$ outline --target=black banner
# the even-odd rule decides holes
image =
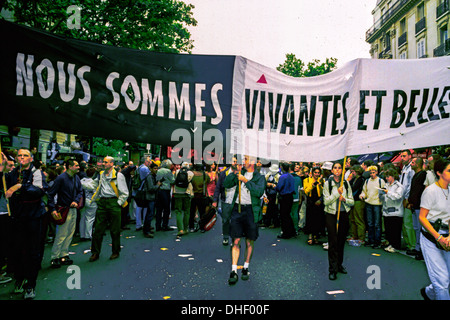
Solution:
[[[225,131],[230,128],[233,70],[236,56],[219,56],[159,53],[115,47],[67,38],[0,20],[1,38],[4,44],[0,54],[2,63],[0,92],[2,97],[0,124],[58,131],[68,133],[165,145],[175,145],[179,142],[170,140],[174,129],[184,129],[194,135],[194,122],[201,123],[202,132],[212,128],[219,129],[225,138]]]

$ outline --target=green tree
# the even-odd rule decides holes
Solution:
[[[125,146],[125,143],[119,140],[109,140],[101,138],[95,137],[93,139],[93,150],[94,154],[95,154],[102,157],[109,156],[116,157],[119,151],[123,151]]]
[[[31,1],[19,0],[0,1],[0,9],[4,8],[13,12],[16,22],[73,38],[104,44],[137,49],[146,49],[159,52],[170,52],[174,53],[185,52],[190,53],[193,47],[193,41],[187,27],[197,25],[197,21],[193,17],[193,5],[185,3],[179,0],[109,0],[105,1],[99,0],[86,0],[82,1],[64,0],[35,0]],[[67,20],[73,16],[73,12],[67,10],[70,5],[74,5],[81,9],[80,14],[80,28],[68,29]]]
[[[286,55],[286,59],[284,63],[279,65],[276,69],[281,72],[290,76],[297,77],[310,77],[325,74],[332,71],[336,69],[337,59],[335,58],[326,58],[326,62],[321,62],[320,60],[316,59],[310,62],[306,66],[303,61],[295,56],[295,54],[290,53]]]

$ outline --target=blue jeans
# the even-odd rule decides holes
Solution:
[[[168,228],[168,224],[171,207],[171,199],[170,190],[164,190],[159,189],[157,194],[156,213],[156,231],[158,231],[162,229]]]
[[[412,211],[413,224],[413,228],[415,232],[416,236],[416,244],[415,248],[417,251],[421,251],[420,242],[420,235],[421,225],[419,221],[419,217],[420,209],[416,209]]]
[[[365,207],[366,211],[366,216],[368,228],[368,243],[375,245],[380,245],[381,241],[381,213],[382,205],[373,205],[366,203]]]
[[[428,297],[432,300],[450,300],[449,286],[450,282],[450,252],[438,249],[435,244],[430,241],[422,234],[420,236],[421,247],[431,284],[426,287],[425,291]]]
[[[151,223],[153,218],[155,214],[155,201],[149,201],[148,203],[147,210],[144,221],[143,232],[144,234],[148,234],[150,233]]]

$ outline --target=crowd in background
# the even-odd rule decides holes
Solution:
[[[353,246],[369,246],[391,252],[402,250],[419,260],[423,258],[419,239],[421,226],[419,222],[420,199],[425,188],[438,180],[433,168],[435,161],[449,156],[434,153],[426,159],[412,156],[411,150],[403,150],[401,154],[401,162],[397,164],[367,160],[361,163],[352,157],[346,158],[344,184],[351,186],[354,202],[350,212],[348,243]],[[186,163],[175,165],[168,159],[161,161],[157,158],[143,157],[138,165],[131,162],[114,164],[114,169],[124,176],[128,190],[126,205],[121,207],[121,230],[133,228],[137,231],[142,231],[145,237],[152,238],[159,232],[175,230],[169,223],[170,216],[175,216],[178,237],[194,232],[205,232],[211,211],[221,214],[225,198],[219,182],[221,174],[225,175],[229,167],[237,166],[237,161],[219,169],[216,164],[209,165]],[[259,225],[265,228],[281,228],[279,238],[297,238],[300,233],[305,234],[308,245],[322,245],[326,251],[328,243],[319,240],[327,233],[324,216],[323,189],[330,179],[332,162],[312,163],[295,162],[283,163],[273,163],[266,167],[258,160],[255,167],[266,178],[266,189],[261,199],[262,215]],[[56,199],[48,200],[48,192],[43,198],[46,206],[40,233],[39,258],[42,263],[45,242],[55,245],[55,240],[70,242],[75,235],[82,241],[91,241],[96,217],[97,203],[91,200],[95,191],[93,185],[104,168],[102,159],[95,163],[70,159],[63,163],[53,162],[45,164],[37,160],[33,162],[34,170],[41,172],[45,182],[41,185],[49,191],[59,176],[66,172],[71,177],[76,175],[80,183],[81,201],[71,209],[75,211],[72,234],[58,235],[59,226],[54,223],[48,203],[57,203]],[[11,281],[7,274],[14,272],[14,265],[8,263],[12,253],[10,217],[4,207],[0,207],[1,262],[2,267],[1,282]],[[281,201],[279,184],[284,173],[294,177],[293,201],[288,208]],[[18,166],[16,150],[4,151],[6,158],[4,174]],[[73,262],[67,254],[60,257],[52,255],[51,266],[56,268]],[[282,220],[287,218],[294,227],[293,231],[283,230]],[[230,245],[226,227],[223,222],[223,240],[222,245]],[[20,292],[20,283],[15,287]]]

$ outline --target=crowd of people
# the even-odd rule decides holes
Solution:
[[[69,246],[75,234],[79,235],[81,241],[91,241],[91,263],[100,259],[103,238],[108,228],[112,241],[111,259],[120,258],[120,232],[133,226],[147,238],[154,238],[157,232],[172,231],[169,220],[174,214],[178,238],[194,232],[206,232],[211,218],[216,212],[220,215],[224,246],[232,245],[232,269],[229,280],[230,286],[238,281],[237,268],[241,239],[245,237],[246,253],[241,279],[247,281],[254,244],[258,237],[260,228],[280,228],[278,239],[300,239],[300,232],[306,235],[308,245],[321,245],[328,251],[329,279],[334,281],[339,273],[348,273],[343,264],[345,244],[370,247],[392,253],[402,250],[419,260],[425,259],[432,285],[420,291],[425,299],[448,299],[450,261],[448,228],[450,221],[450,202],[448,198],[450,177],[449,159],[434,153],[428,159],[414,158],[410,150],[402,150],[400,166],[389,162],[358,161],[350,157],[343,161],[317,163],[277,162],[265,167],[258,159],[246,156],[240,160],[236,155],[230,164],[222,167],[184,162],[175,166],[170,159],[160,160],[144,156],[136,166],[132,161],[117,166],[112,157],[106,157],[96,163],[67,159],[62,165],[53,162],[46,165],[33,159],[32,153],[26,149],[3,151],[0,174],[4,182],[0,200],[0,262],[3,267],[0,282],[13,281],[7,274],[15,274],[15,293],[24,293],[25,298],[34,298],[37,275],[42,263],[45,243],[52,243],[50,266],[56,268],[74,263],[69,254]]]

